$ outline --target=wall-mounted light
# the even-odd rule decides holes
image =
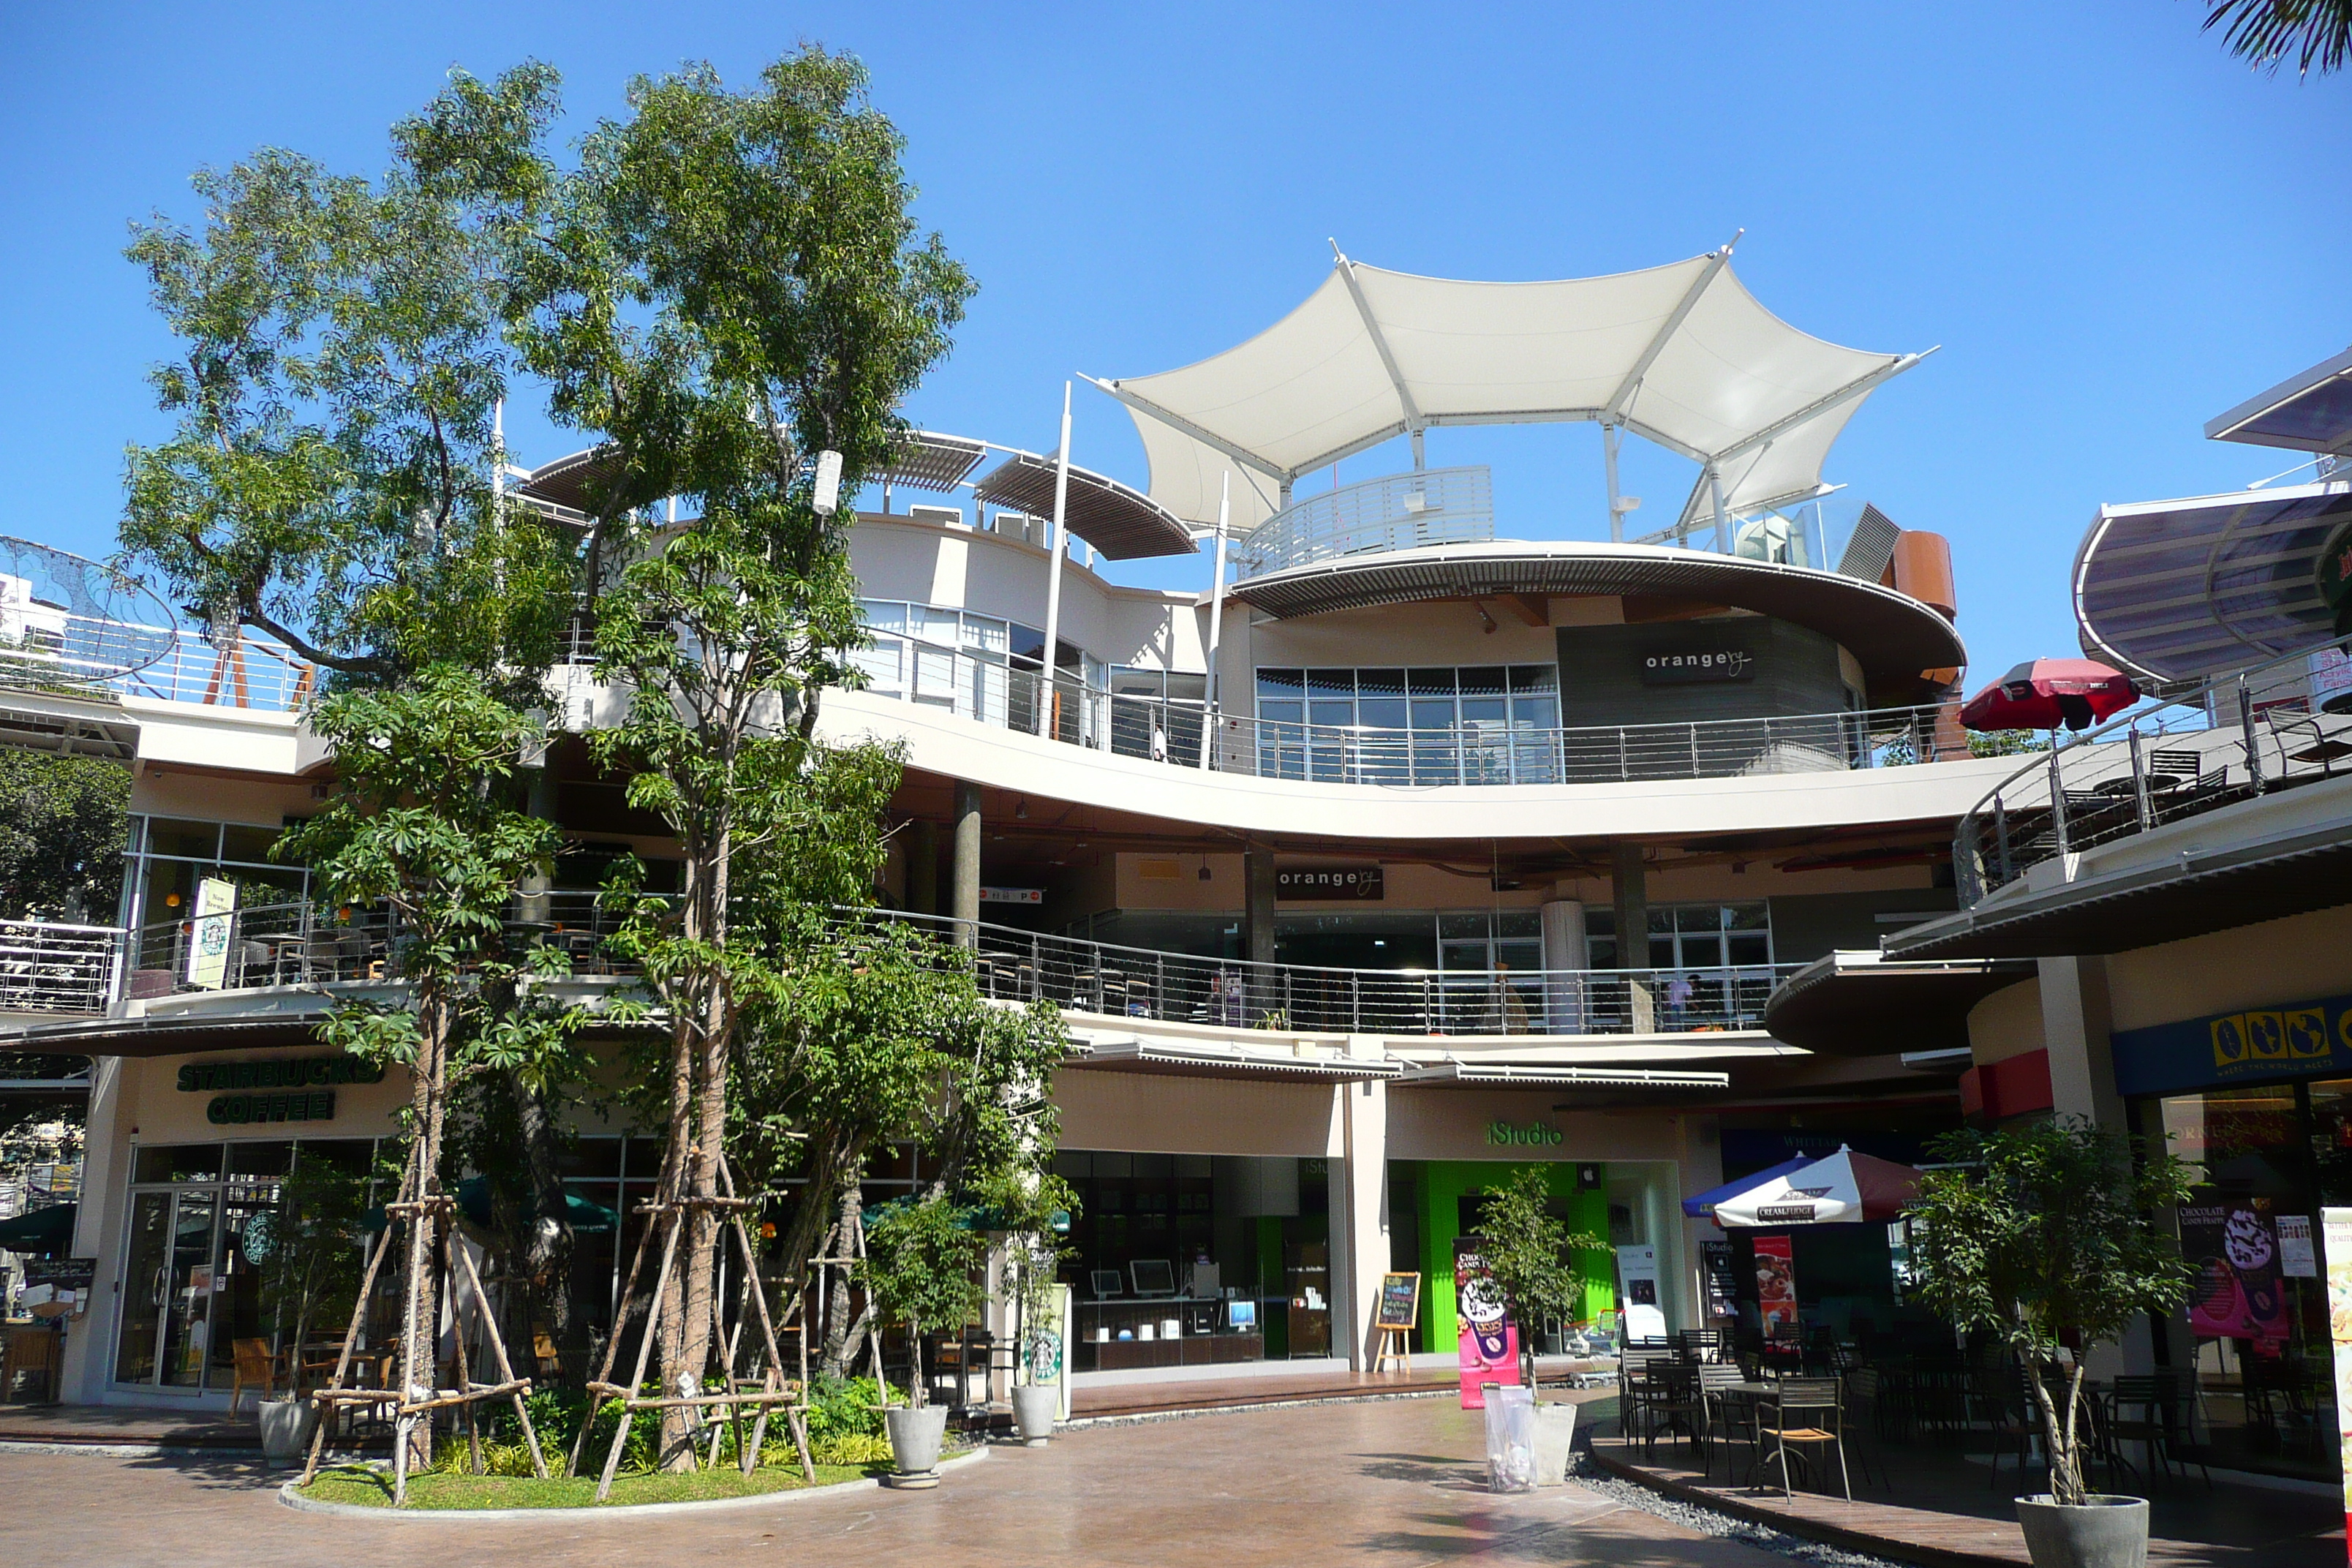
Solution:
[[[1014,812],[1015,818],[1019,820],[1026,820],[1028,814],[1025,799],[1016,802]]]
[[[841,452],[826,448],[819,452],[815,462],[814,508],[822,516],[830,518],[838,510],[843,461]]]

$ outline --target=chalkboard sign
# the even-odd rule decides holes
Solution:
[[[1383,1330],[1412,1330],[1417,1324],[1419,1291],[1421,1278],[1419,1273],[1388,1273],[1383,1275],[1375,1326]]]
[[[93,1289],[97,1260],[93,1258],[26,1258],[23,1266],[27,1285],[47,1285],[57,1289],[80,1291]]]

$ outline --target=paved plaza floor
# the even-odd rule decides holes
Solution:
[[[633,1519],[558,1515],[527,1521],[357,1520],[295,1512],[275,1496],[279,1477],[230,1456],[129,1458],[96,1453],[0,1452],[0,1563],[84,1565],[167,1564],[171,1568],[446,1564],[741,1563],[956,1564],[961,1568],[1066,1563],[1236,1568],[1258,1564],[1603,1563],[1627,1568],[1787,1568],[1788,1559],[1693,1533],[1579,1486],[1502,1498],[1484,1489],[1480,1416],[1444,1398],[1267,1409],[1075,1430],[1044,1449],[1003,1448],[949,1473],[936,1491],[905,1494],[868,1489],[709,1512]]]

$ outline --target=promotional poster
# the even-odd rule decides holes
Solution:
[[[1454,1246],[1454,1274],[1462,1409],[1484,1409],[1482,1382],[1517,1385],[1519,1380],[1518,1329],[1511,1322],[1500,1291],[1479,1252],[1479,1237],[1465,1236],[1457,1237]]]
[[[2345,1479],[2347,1522],[2352,1527],[2352,1208],[2331,1207],[2321,1210],[2321,1234],[2324,1246],[2336,1419],[2339,1426],[2339,1448]]]
[[[1660,1299],[1659,1268],[1655,1247],[1645,1245],[1628,1245],[1616,1247],[1622,1298],[1622,1332],[1629,1342],[1665,1337],[1666,1324]]]
[[[1755,1237],[1753,1243],[1759,1312],[1767,1335],[1779,1324],[1795,1325],[1799,1321],[1799,1309],[1794,1277],[1792,1238],[1786,1235]]]
[[[2269,1217],[2242,1201],[2181,1206],[2178,1212],[2183,1254],[2196,1269],[2189,1314],[2191,1331],[2199,1336],[2283,1344],[2288,1335],[2289,1321],[2277,1237]]]

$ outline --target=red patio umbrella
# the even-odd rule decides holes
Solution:
[[[2139,697],[2138,689],[2129,678],[2108,667],[2084,659],[2041,658],[2020,664],[1974,695],[1959,711],[1963,725],[1978,731],[2065,728],[2078,731],[2130,706]]]

